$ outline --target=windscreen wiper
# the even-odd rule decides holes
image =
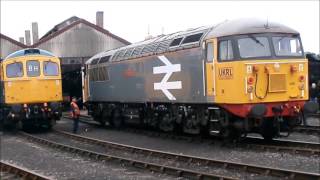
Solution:
[[[255,41],[255,42],[263,47],[264,47],[264,44],[263,44],[255,37],[251,35],[249,35],[250,38]]]

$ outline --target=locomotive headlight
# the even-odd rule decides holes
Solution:
[[[279,63],[275,63],[274,65],[274,69],[277,73],[278,72],[280,68],[280,64]]]

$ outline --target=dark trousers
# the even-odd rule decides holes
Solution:
[[[73,117],[73,133],[77,133],[79,124],[79,117],[75,117],[74,119]]]

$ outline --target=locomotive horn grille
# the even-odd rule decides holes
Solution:
[[[287,87],[286,89],[286,74],[269,74],[269,92],[282,92],[286,91]]]

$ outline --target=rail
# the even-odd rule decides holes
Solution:
[[[199,157],[184,155],[149,149],[131,146],[112,142],[104,141],[92,138],[72,134],[67,132],[55,130],[55,132],[73,139],[78,140],[83,142],[92,143],[106,147],[110,148],[114,148],[123,150],[127,150],[129,152],[133,153],[133,152],[146,154],[148,156],[164,157],[168,159],[173,159],[182,161],[186,163],[201,163],[210,166],[222,167],[230,169],[243,171],[251,173],[257,173],[257,174],[273,176],[285,178],[296,179],[320,179],[320,174],[312,173],[297,171],[283,169],[279,169],[271,167],[267,167],[249,164],[218,160]]]
[[[5,162],[1,160],[0,163],[1,168],[1,172],[5,172],[13,175],[14,177],[11,178],[21,177],[21,179],[28,180],[50,180],[50,178],[39,174],[26,169],[18,166],[16,165],[11,164],[7,162]],[[0,179],[6,179],[6,177],[0,177]],[[10,179],[9,176],[8,179]]]
[[[47,146],[58,149],[71,152],[76,153],[99,160],[114,160],[118,162],[140,168],[148,169],[152,171],[156,171],[162,173],[170,175],[174,175],[180,177],[184,177],[194,179],[198,179],[203,180],[210,179],[215,180],[213,179],[224,180],[233,180],[236,178],[207,173],[180,168],[152,163],[122,157],[99,153],[88,150],[83,149],[76,147],[70,146],[48,140],[34,136],[24,132],[20,132],[19,134],[35,142],[40,143]]]

